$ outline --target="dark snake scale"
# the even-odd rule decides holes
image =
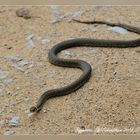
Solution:
[[[91,75],[91,71],[92,71],[90,64],[82,60],[68,59],[66,59],[60,58],[56,55],[63,50],[70,48],[77,47],[86,47],[84,46],[91,47],[96,47],[115,48],[131,48],[140,46],[140,38],[133,40],[123,41],[125,40],[111,40],[95,39],[81,38],[78,38],[74,39],[63,41],[53,46],[48,55],[49,61],[51,63],[55,65],[65,67],[78,68],[82,70],[83,72],[83,73],[77,80],[70,84],[61,88],[54,89],[46,91],[44,94],[42,94],[38,101],[36,105],[30,108],[30,111],[33,112],[37,112],[42,109],[43,106],[47,100],[53,97],[55,97],[67,95],[73,92],[78,89],[86,83],[89,79]],[[112,23],[104,21],[84,21],[74,20],[75,22],[89,24],[105,24],[111,26],[119,26],[128,30],[128,31],[140,34],[140,28],[134,27],[129,25],[118,23]]]

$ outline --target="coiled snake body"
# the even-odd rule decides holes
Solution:
[[[46,91],[44,94],[42,94],[37,103],[36,106],[32,106],[30,109],[31,112],[38,112],[42,108],[44,104],[49,98],[67,95],[78,89],[86,83],[89,79],[91,75],[91,65],[86,62],[82,60],[67,59],[59,58],[58,58],[57,54],[63,50],[70,48],[77,47],[83,47],[87,46],[92,47],[97,47],[116,48],[129,48],[136,47],[140,46],[140,38],[133,40],[124,41],[120,40],[110,40],[94,39],[80,38],[76,38],[78,39],[74,39],[63,41],[53,46],[53,47],[49,52],[48,56],[50,63],[51,63],[58,66],[67,67],[78,68],[82,70],[83,72],[83,74],[75,81],[69,85],[65,86],[61,88],[54,89]],[[82,21],[74,20],[74,21],[87,24],[106,24],[110,26],[119,26],[124,28],[130,31],[135,33],[140,34],[140,28],[134,27],[129,25],[118,23],[111,23],[104,21]]]

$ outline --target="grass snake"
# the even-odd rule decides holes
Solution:
[[[53,97],[55,97],[67,95],[73,92],[83,86],[89,79],[91,75],[91,71],[92,71],[90,64],[82,60],[70,59],[66,59],[60,58],[56,55],[63,50],[70,48],[77,47],[86,47],[84,46],[91,47],[96,47],[115,48],[129,48],[136,47],[140,46],[140,38],[132,40],[113,40],[95,39],[81,38],[77,38],[75,39],[74,39],[63,41],[53,46],[48,55],[49,61],[51,63],[58,66],[74,68],[78,68],[82,70],[83,72],[82,74],[77,80],[70,84],[61,88],[60,88],[49,90],[43,93],[40,97],[35,106],[32,106],[30,109],[31,112],[36,112],[40,111],[47,100]],[[140,28],[132,26],[126,24],[118,23],[112,23],[105,21],[86,21],[74,20],[75,22],[87,24],[105,24],[111,26],[119,26],[128,30],[128,31],[140,34]]]

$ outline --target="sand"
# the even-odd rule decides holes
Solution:
[[[99,134],[140,134],[140,52],[140,48],[125,49],[89,48],[74,48],[60,53],[60,57],[67,58],[81,59],[86,61],[91,64],[93,70],[90,80],[80,89],[67,96],[56,98],[48,100],[41,111],[37,114],[30,116],[29,109],[32,105],[34,105],[42,93],[47,90],[62,87],[72,82],[78,78],[82,72],[79,69],[58,67],[49,63],[47,56],[50,48],[55,44],[64,40],[72,38],[80,37],[104,39],[118,39],[126,40],[135,39],[139,37],[138,35],[133,33],[121,34],[109,31],[108,30],[109,27],[104,25],[87,25],[71,22],[71,18],[74,17],[81,20],[104,20],[112,22],[120,22],[133,25],[138,27],[140,24],[140,7],[127,6],[123,7],[119,6],[115,7],[87,6],[62,6],[58,7],[42,6],[1,6],[0,11],[0,93],[0,134],[4,135],[55,134],[77,134],[82,133],[80,129],[91,129],[86,133]],[[31,18],[26,19],[22,17],[17,17],[16,10],[21,8],[24,8],[29,10]],[[64,17],[61,19],[57,18],[59,17]]]

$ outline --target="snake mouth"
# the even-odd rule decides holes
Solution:
[[[30,112],[39,112],[41,109],[35,106],[33,106],[30,108]]]

